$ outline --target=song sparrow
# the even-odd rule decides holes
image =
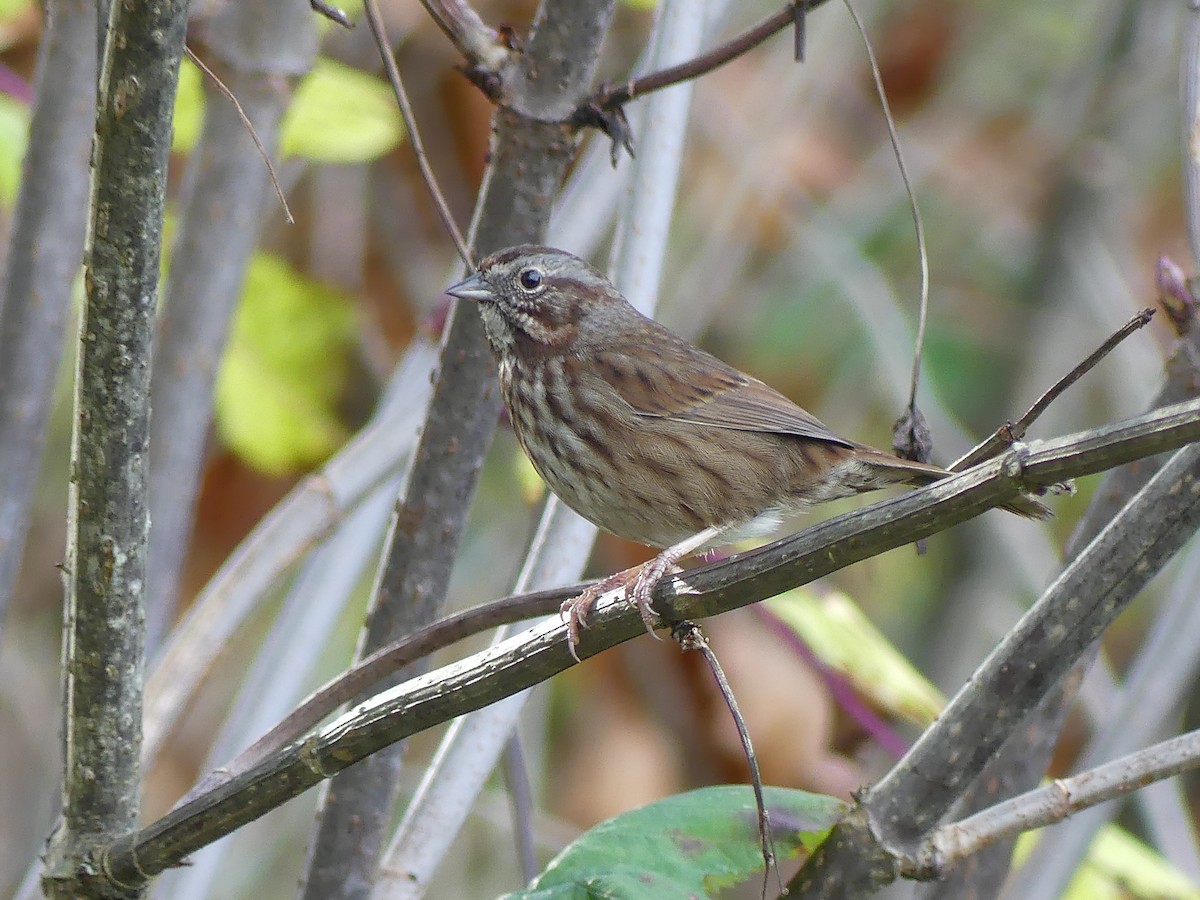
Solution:
[[[504,249],[484,259],[475,274],[447,290],[450,295],[479,303],[485,332],[498,361],[501,387],[519,441],[546,484],[571,508],[601,528],[623,538],[666,550],[653,560],[604,580],[562,607],[569,624],[572,653],[591,606],[602,593],[624,583],[648,627],[652,628],[651,590],[677,560],[699,549],[774,530],[782,514],[800,512],[813,504],[897,484],[925,485],[949,474],[938,467],[905,460],[836,435],[813,416],[759,380],[738,371],[635,310],[602,273],[575,256],[554,248],[528,245]],[[1033,497],[1020,497],[1005,507],[1022,515],[1043,519],[1051,512]]]

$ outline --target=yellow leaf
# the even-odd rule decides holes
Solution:
[[[202,84],[202,74],[193,62],[185,58],[181,64],[173,115],[172,152],[185,153],[195,148],[203,125],[205,107],[205,102]]]
[[[391,88],[381,80],[358,70],[328,59],[318,59],[311,72],[301,82],[282,123],[281,146],[283,155],[304,157],[317,162],[349,163],[370,161],[382,155],[397,145],[405,133]]]
[[[892,715],[923,726],[927,725],[938,715],[945,703],[945,698],[872,624],[847,595],[839,592],[831,592],[820,595],[807,588],[797,588],[766,602],[769,609],[798,633],[820,660],[849,679],[856,689],[879,707]]]
[[[346,434],[336,408],[349,371],[348,355],[355,333],[355,316],[349,300],[340,292],[301,276],[279,259],[260,254],[252,260],[242,298],[215,387],[215,422],[225,443],[252,466],[277,476],[320,463],[344,441]]]
[[[10,208],[15,201],[20,184],[22,161],[27,146],[30,115],[28,106],[8,95],[0,95],[0,204]]]

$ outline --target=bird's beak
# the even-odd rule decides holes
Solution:
[[[493,292],[481,275],[476,273],[464,280],[446,289],[445,293],[456,298],[478,302],[489,301],[493,299]]]

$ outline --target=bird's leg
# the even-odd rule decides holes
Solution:
[[[602,595],[617,587],[628,587],[637,577],[643,566],[639,565],[610,575],[585,588],[582,593],[563,602],[560,607],[560,617],[568,624],[568,641],[571,654],[578,661],[577,647],[582,629],[587,627],[587,618],[592,608]]]
[[[627,591],[627,595],[636,605],[648,632],[654,635],[655,615],[652,604],[652,594],[654,589],[664,576],[674,568],[676,563],[720,535],[725,529],[717,527],[710,527],[664,550],[656,557],[642,564]]]
[[[578,661],[577,648],[582,629],[587,627],[587,617],[600,597],[617,587],[625,587],[627,598],[633,600],[649,633],[654,637],[655,615],[652,606],[652,591],[660,580],[674,568],[676,562],[720,535],[724,529],[711,527],[664,550],[657,556],[643,564],[612,574],[588,587],[579,595],[562,603],[559,614],[567,622],[569,648],[573,657]]]

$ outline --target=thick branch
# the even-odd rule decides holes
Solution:
[[[366,654],[434,620],[441,608],[482,463],[501,410],[492,355],[485,342],[477,310],[462,300],[453,309],[442,345],[439,374],[388,539],[361,645]],[[591,84],[599,50],[614,8],[614,0],[545,0],[539,8],[525,52],[511,62],[506,76],[512,106],[497,110],[491,158],[479,204],[474,246],[484,253],[515,243],[536,241],[544,234],[553,200],[576,148],[573,135],[556,123],[556,109],[573,108]],[[341,777],[324,797],[303,896],[319,898],[362,896],[372,882],[385,829],[390,823],[399,782],[400,748],[394,748]]]
[[[1047,785],[1006,801],[963,820],[937,829],[920,849],[906,874],[918,878],[940,877],[950,865],[998,841],[1017,836],[1022,832],[1060,822],[1072,814],[1110,800],[1117,799],[1156,781],[1172,777],[1200,766],[1200,732],[1193,731],[1130,754],[1069,778],[1057,779]]]
[[[925,488],[822,523],[761,550],[695,570],[659,586],[655,599],[670,605],[676,618],[693,618],[727,611],[823,576],[852,563],[947,528],[1013,496],[1020,487],[1052,483],[1200,439],[1200,401],[1194,401],[1094,431],[1013,449],[1004,457]],[[572,664],[564,625],[552,620],[455,664],[397,686],[364,703],[302,743],[291,745],[237,778],[182,805],[151,826],[116,842],[105,854],[110,872],[123,881],[153,874],[382,747],[543,681]],[[641,633],[640,615],[613,594],[601,600],[580,646],[581,654],[591,655]]]
[[[838,826],[828,842],[811,858],[794,883],[802,896],[866,895],[892,879],[898,858],[911,854],[1003,744],[1148,581],[1200,525],[1200,445],[1180,450],[1065,571],[993,652],[910,751],[860,802],[867,817]]]
[[[52,840],[44,886],[51,897],[126,896],[133,891],[98,879],[88,855],[90,846],[135,825],[138,810],[143,668],[143,592],[148,524],[146,493],[150,364],[173,103],[186,25],[187,3],[163,1],[136,5],[112,4],[94,144],[91,219],[85,274],[86,301],[80,333],[64,664],[65,726],[64,822]]]

